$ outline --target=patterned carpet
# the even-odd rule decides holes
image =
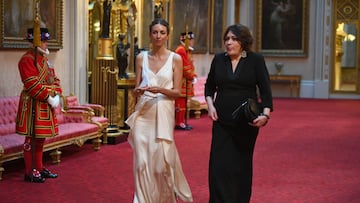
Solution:
[[[255,150],[254,165],[254,178],[252,203],[287,203],[291,202],[322,203],[337,203],[360,202],[360,149],[360,134],[358,128],[360,121],[360,100],[324,100],[302,99],[275,99],[274,104],[275,109],[269,124],[261,130]],[[6,170],[0,183],[0,203],[13,202],[113,202],[128,203],[132,202],[133,190],[132,165],[132,151],[127,142],[116,145],[105,145],[97,152],[93,151],[90,144],[86,144],[82,148],[70,147],[63,149],[62,162],[58,165],[51,165],[50,159],[46,155],[45,165],[51,170],[60,174],[58,179],[49,179],[43,184],[31,184],[23,181],[23,166],[22,159],[3,164]],[[193,193],[195,203],[208,203],[208,191],[207,174],[211,133],[211,122],[205,115],[200,119],[190,119],[188,123],[195,128],[190,131],[176,131],[175,137],[184,170]]]

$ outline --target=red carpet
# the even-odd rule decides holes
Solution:
[[[360,123],[360,101],[353,100],[275,99],[274,104],[275,110],[267,127],[261,130],[255,150],[254,165],[254,178],[252,203],[278,203],[301,202],[311,203],[360,202],[360,149],[360,140],[358,127]],[[35,184],[23,182],[23,166],[22,159],[3,164],[6,170],[0,183],[0,203],[13,202],[108,202],[131,203],[133,194],[132,163],[132,151],[127,142],[115,145],[103,145],[100,151],[94,152],[89,143],[81,148],[71,147],[63,149],[62,162],[58,165],[51,165],[50,160],[46,155],[45,165],[51,170],[59,173],[59,179],[49,179],[43,184]],[[200,119],[190,119],[188,123],[195,128],[190,131],[177,131],[175,136],[183,167],[193,193],[195,203],[208,203],[207,173],[211,135],[211,122],[205,115]]]

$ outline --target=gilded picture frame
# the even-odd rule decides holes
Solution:
[[[34,17],[34,0],[0,0],[0,15],[1,19],[0,34],[0,49],[21,49],[28,48],[28,42],[25,40],[27,29],[33,27]],[[63,0],[40,0],[40,26],[48,28],[50,33],[51,38],[48,42],[48,48],[54,50],[63,49]]]
[[[222,52],[224,51],[223,34],[226,28],[226,9],[227,3],[226,5],[226,0],[212,0],[211,18],[211,22],[210,43],[210,54]]]
[[[171,0],[170,3],[170,10],[175,12],[170,13],[170,24],[171,30],[169,42],[169,49],[175,50],[179,43],[179,38],[180,34],[186,30],[186,24],[188,27],[188,31],[194,32],[195,36],[194,50],[193,53],[204,53],[208,52],[209,42],[209,25],[211,0]]]
[[[265,56],[278,57],[307,57],[308,47],[308,26],[309,0],[299,0],[295,1],[285,0],[256,0],[256,50]]]

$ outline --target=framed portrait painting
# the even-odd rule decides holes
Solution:
[[[224,51],[223,34],[225,30],[226,20],[226,0],[214,0],[212,1],[211,18],[211,27],[210,38],[211,36],[210,45],[210,53],[217,53],[222,52]]]
[[[256,50],[266,56],[279,57],[307,57],[308,41],[308,9],[309,0],[257,0],[256,3],[256,41]]]
[[[180,34],[186,30],[186,26],[188,27],[188,31],[194,32],[195,36],[194,53],[206,53],[208,50],[209,25],[210,5],[210,0],[171,0],[170,3],[170,10],[175,12],[170,13],[170,22],[171,30],[169,44],[169,48],[173,50],[178,46]]]
[[[4,49],[19,48],[28,48],[28,43],[25,39],[28,28],[33,28],[34,20],[34,0],[0,0],[0,15],[1,19],[0,34],[0,47]],[[49,49],[62,49],[63,25],[63,0],[40,0],[39,6],[40,23],[40,27],[45,27],[49,29],[50,34],[51,38],[48,43]]]

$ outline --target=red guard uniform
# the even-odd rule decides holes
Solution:
[[[34,49],[31,49],[23,55],[18,64],[19,71],[23,85],[23,89],[21,93],[20,98],[16,122],[16,132],[20,135],[26,136],[24,144],[25,179],[30,176],[31,173],[34,173],[33,169],[36,169],[38,173],[48,172],[50,171],[44,169],[42,162],[44,141],[46,137],[52,137],[58,135],[58,125],[56,117],[55,110],[49,105],[48,101],[49,96],[61,95],[62,91],[60,85],[60,81],[55,74],[54,69],[46,57],[39,51],[37,51],[37,68],[34,64],[35,57],[34,53]],[[32,145],[31,130],[34,125],[34,135],[35,133],[34,145]],[[32,109],[35,108],[35,117],[32,116]],[[32,103],[33,98],[35,100],[34,107]],[[54,176],[52,178],[56,177],[56,174],[49,174]],[[34,153],[34,159],[32,159],[32,153]]]
[[[31,123],[32,105],[32,98],[35,98],[35,132],[36,138],[43,138],[55,136],[58,134],[58,125],[54,110],[52,109],[47,100],[49,96],[54,96],[62,93],[60,85],[60,81],[55,75],[53,67],[49,67],[49,63],[47,57],[40,54],[37,55],[37,69],[34,65],[34,53],[32,49],[23,55],[18,64],[20,74],[24,87],[21,93],[18,112],[16,129],[17,133],[21,135],[30,136]]]
[[[182,57],[183,65],[183,76],[181,92],[181,97],[178,97],[175,101],[175,124],[177,129],[182,129],[186,128],[185,118],[186,114],[186,103],[187,105],[186,99],[188,99],[194,96],[193,82],[192,84],[193,79],[197,77],[193,63],[192,56],[189,50],[186,50],[185,45],[186,44],[180,44],[175,51],[178,54]]]

